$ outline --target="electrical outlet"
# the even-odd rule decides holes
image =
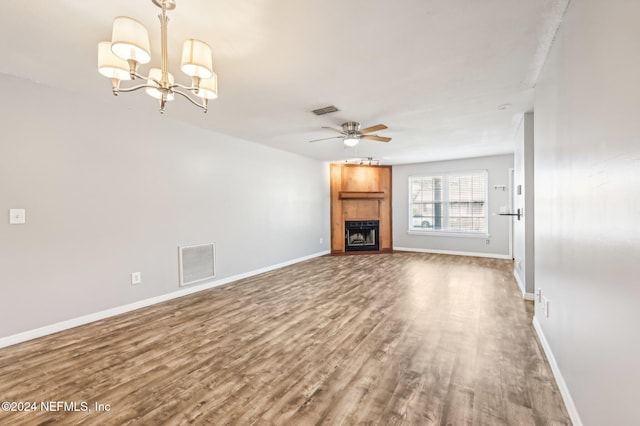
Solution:
[[[141,272],[135,272],[131,274],[131,284],[133,285],[140,284],[142,281],[141,276]]]
[[[319,240],[319,244],[323,244],[323,237],[320,237]]]
[[[542,301],[542,292],[541,288],[537,288],[539,289],[536,289],[536,296],[539,303],[543,302]]]
[[[9,224],[25,224],[26,222],[26,216],[25,209],[10,209],[9,212]]]
[[[486,245],[489,245],[490,244],[490,240],[488,239],[486,239],[485,242]]]
[[[542,300],[545,318],[549,318],[550,314],[550,304],[549,300],[545,297],[543,295]]]

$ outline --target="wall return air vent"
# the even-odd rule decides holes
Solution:
[[[209,280],[215,277],[215,243],[208,243],[199,245],[183,246],[179,247],[179,285],[184,286]]]

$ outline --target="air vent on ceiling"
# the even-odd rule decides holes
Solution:
[[[335,106],[327,106],[327,107],[316,109],[312,111],[315,115],[323,115],[339,111]]]

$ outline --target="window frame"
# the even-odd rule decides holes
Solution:
[[[490,238],[489,229],[489,175],[488,170],[484,169],[478,170],[470,170],[459,172],[429,173],[408,176],[408,214],[407,233],[415,235],[444,236],[455,237],[482,238]],[[480,174],[484,175],[485,180],[483,212],[485,228],[480,231],[457,231],[449,229],[449,211],[450,207],[449,196],[449,185],[451,177],[474,175],[475,174]],[[413,207],[412,190],[413,182],[427,178],[434,178],[441,177],[443,182],[442,189],[443,198],[442,202],[442,220],[446,224],[447,228],[441,230],[425,229],[413,226]]]

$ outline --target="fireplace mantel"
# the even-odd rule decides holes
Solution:
[[[391,205],[391,166],[374,166],[333,164],[330,166],[331,186],[331,250],[333,254],[346,254],[345,245],[345,221],[379,221],[379,246],[376,250],[366,251],[357,251],[369,253],[385,252],[392,251]]]
[[[376,191],[367,192],[349,191],[340,191],[339,194],[339,198],[343,200],[348,199],[385,199],[385,193]]]

